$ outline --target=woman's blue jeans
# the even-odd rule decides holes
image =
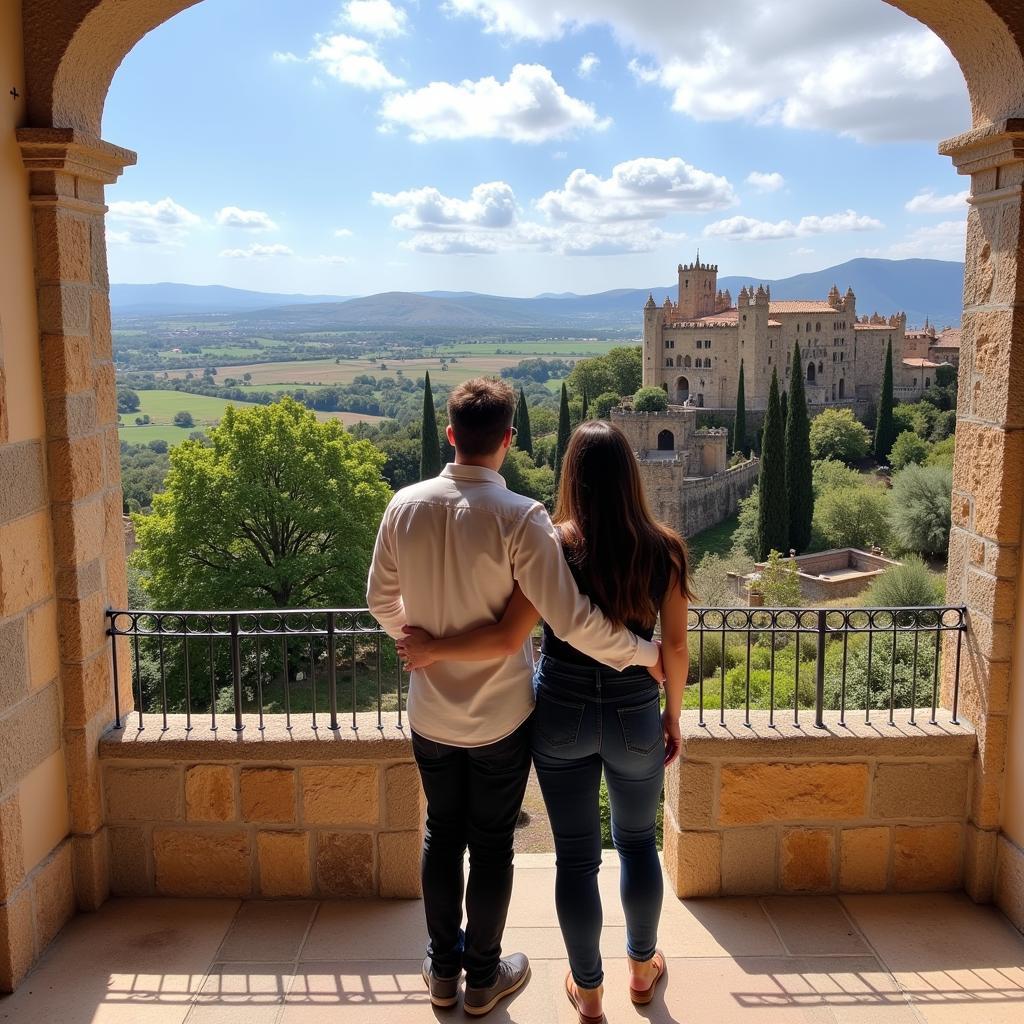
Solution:
[[[613,841],[621,861],[620,894],[626,921],[628,956],[643,961],[654,956],[663,895],[662,873],[656,846],[655,823],[662,792],[664,747],[658,686],[644,668],[622,671],[573,665],[544,656],[534,677],[537,697],[533,736],[534,761],[554,836],[557,858],[555,903],[574,980],[579,987],[596,988],[603,980],[600,939],[603,918],[597,879],[602,855],[599,796],[602,770],[608,783]]]

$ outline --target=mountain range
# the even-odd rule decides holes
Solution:
[[[221,287],[164,283],[149,285],[112,284],[111,303],[114,315],[124,317],[220,314],[236,319],[310,329],[332,327],[375,329],[428,328],[475,328],[638,327],[643,305],[650,293],[660,305],[667,295],[676,298],[676,284],[638,289],[618,289],[592,294],[546,293],[528,299],[459,291],[387,292],[361,297],[274,294]],[[851,286],[856,294],[858,314],[906,312],[910,325],[920,325],[926,317],[939,326],[960,324],[964,268],[963,263],[922,259],[892,260],[859,258],[819,271],[773,280],[736,276],[719,277],[719,288],[730,290],[734,300],[743,285],[769,285],[774,299],[824,299],[834,282],[843,293]]]

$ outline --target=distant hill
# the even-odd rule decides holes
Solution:
[[[532,298],[504,297],[471,292],[437,291],[423,293],[389,292],[352,299],[324,296],[286,296],[210,286],[206,288],[183,285],[112,285],[112,311],[122,315],[215,312],[239,314],[239,319],[311,329],[339,327],[392,329],[406,327],[512,328],[603,327],[639,326],[641,310],[650,292],[660,305],[667,295],[676,298],[676,284],[651,288],[618,289],[587,295],[546,293]],[[770,284],[773,299],[824,298],[834,282],[843,293],[851,286],[856,294],[858,313],[906,311],[910,325],[922,324],[926,316],[939,326],[960,323],[964,267],[962,263],[931,260],[890,260],[859,258],[820,271],[782,279],[731,276],[719,278],[719,285],[737,295],[743,284]]]
[[[292,304],[345,302],[346,296],[265,293],[215,285],[201,286],[173,283],[150,284],[111,284],[110,289],[111,310],[116,315],[158,316],[197,313],[232,313]]]

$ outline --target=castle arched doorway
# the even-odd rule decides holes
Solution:
[[[674,404],[685,404],[690,396],[690,387],[688,378],[684,376],[680,376],[675,380],[674,395]]]
[[[657,449],[660,451],[674,451],[675,448],[674,435],[671,431],[666,429],[661,431],[658,435],[657,442]]]

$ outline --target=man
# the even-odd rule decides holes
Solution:
[[[498,471],[513,440],[514,391],[500,380],[476,379],[460,385],[449,395],[447,435],[457,455],[439,476],[399,491],[386,510],[379,531],[368,584],[368,606],[387,633],[398,639],[407,623],[445,637],[499,620],[517,581],[526,597],[559,637],[612,668],[658,664],[657,646],[613,626],[577,589],[551,521],[541,504],[509,491]],[[414,751],[428,802],[422,869],[423,893],[429,944],[422,971],[434,1006],[455,1005],[462,969],[466,972],[464,1010],[481,1017],[527,981],[530,963],[522,953],[501,958],[501,942],[512,888],[514,831],[529,775],[533,658],[529,642],[514,655],[489,661],[436,663],[413,672],[407,701]],[[463,859],[468,844],[471,868],[465,894],[467,925],[462,933]]]

